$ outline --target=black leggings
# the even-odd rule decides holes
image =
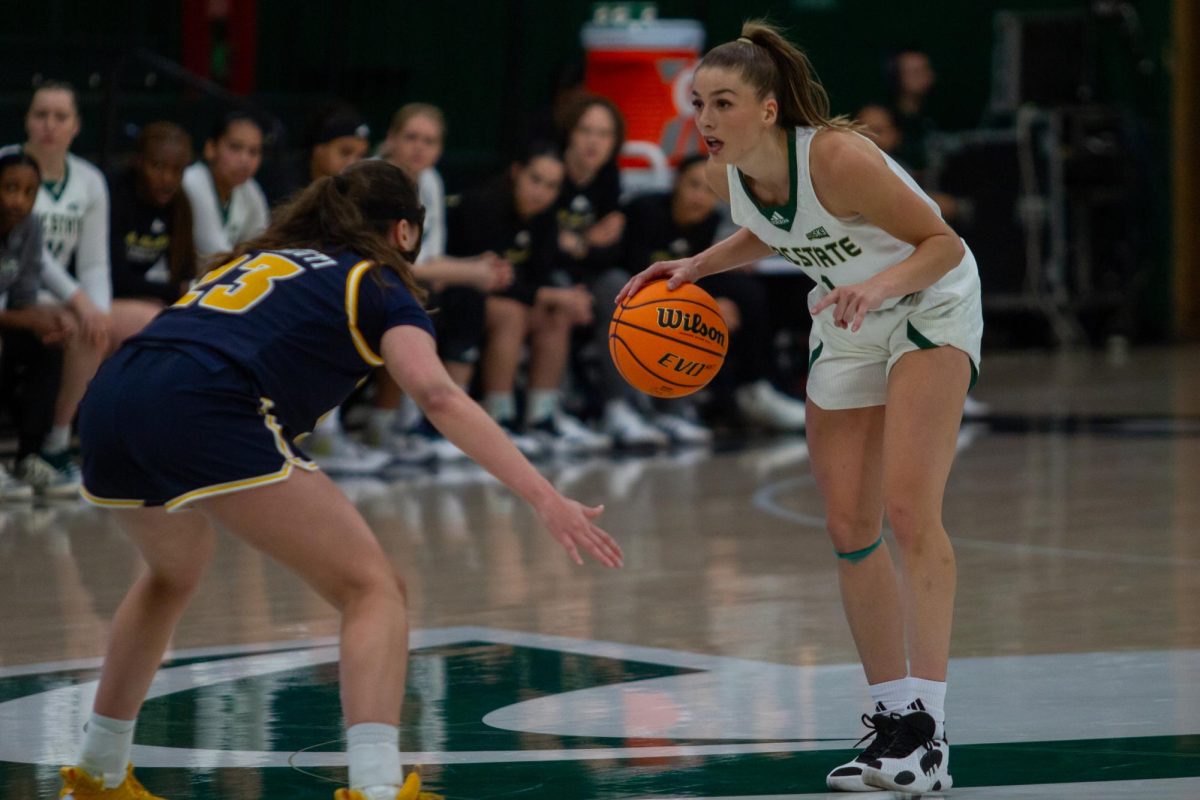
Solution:
[[[0,335],[0,403],[9,410],[17,427],[18,437],[18,461],[28,454],[40,452],[53,421],[54,407],[61,379],[63,354],[60,348],[43,345],[37,336],[26,330],[5,330]]]

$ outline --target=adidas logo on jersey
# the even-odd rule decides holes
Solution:
[[[810,241],[823,238],[830,238],[830,236],[823,226],[822,227],[818,227],[810,231],[806,234],[806,238]]]
[[[770,222],[775,225],[784,225],[789,224],[790,220],[776,211],[771,213]]]

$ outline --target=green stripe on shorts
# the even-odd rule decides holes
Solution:
[[[917,330],[909,320],[907,323],[907,335],[910,341],[917,345],[920,349],[934,349],[940,346],[931,341]],[[968,354],[968,358],[971,370],[971,378],[968,390],[972,389],[977,382],[979,373],[977,366],[972,358]]]

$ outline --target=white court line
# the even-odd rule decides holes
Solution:
[[[27,763],[55,764],[70,761],[77,746],[77,734],[90,708],[98,683],[92,680],[0,703],[0,729],[10,732],[24,729],[30,736],[0,736],[0,760]],[[404,753],[407,762],[425,764],[468,764],[513,762],[584,761],[632,758],[658,758],[815,750],[813,742],[760,742],[746,744],[504,751],[430,752]],[[472,641],[507,643],[613,658],[641,660],[696,669],[755,662],[667,650],[466,626],[453,628],[414,631],[411,637],[414,649]],[[160,669],[148,694],[148,699],[223,682],[337,661],[337,647],[328,645],[299,651],[292,642],[272,650],[232,659]],[[133,760],[145,767],[186,767],[196,769],[287,766],[310,767],[340,767],[348,764],[345,752],[226,750],[134,745]],[[250,645],[238,649],[263,650]]]
[[[310,639],[254,644],[222,646],[214,646],[166,651],[163,662],[168,661],[258,653],[264,653],[329,646],[338,644],[337,636]],[[6,667],[0,667],[0,679],[33,674],[44,674],[76,670],[99,669],[103,663],[103,657],[94,657]]]
[[[281,641],[220,646],[210,646],[166,651],[162,662],[214,657],[223,657],[250,654],[264,654],[285,651],[337,646],[339,642],[338,637],[321,637]],[[68,671],[98,669],[103,665],[103,657],[93,657],[4,667],[0,667],[0,679],[35,674],[45,674]],[[449,627],[434,629],[418,629],[410,632],[410,650],[459,642],[460,631],[482,631],[490,629],[463,627]]]
[[[1093,714],[1084,729],[1104,737],[1119,729],[1126,735],[1143,735],[1143,728],[1127,729],[1131,711],[1116,702],[1097,702],[1096,697],[1110,697],[1110,684],[1134,681],[1146,689],[1163,685],[1162,674],[1200,675],[1195,668],[1200,651],[959,659],[951,662],[951,669],[965,676],[978,673],[979,681],[993,688],[1007,677],[1027,686],[1036,707],[1046,692],[1061,694],[1061,687],[1041,686],[1030,675],[1086,674],[1092,677],[1075,688],[1093,692],[1070,696]],[[413,631],[413,648],[482,641],[691,668],[742,683],[758,680],[759,673],[797,672],[796,678],[783,677],[789,686],[814,669],[831,686],[858,685],[860,666],[853,664],[800,668],[732,658],[597,641],[582,640],[499,629],[466,626]],[[89,712],[97,681],[93,680],[56,688],[0,703],[0,760],[53,765],[74,758],[78,733]],[[515,751],[418,752],[405,754],[410,763],[443,764],[612,760],[812,751],[839,746],[837,738],[816,739],[803,727],[777,730],[757,741],[726,743]],[[149,695],[155,697],[224,682],[337,661],[337,648],[330,645],[293,651],[296,642],[278,644],[275,651],[165,668],[156,676]],[[344,752],[195,749],[136,745],[133,759],[142,766],[199,768],[294,766],[345,766]],[[1168,701],[1179,713],[1150,731],[1154,735],[1193,733],[1195,718],[1186,685],[1164,698],[1160,693],[1119,695],[1139,708],[1149,707],[1147,700]],[[960,741],[1020,740],[1033,717],[1023,711],[1020,730],[1003,732],[991,718],[985,731],[960,731]],[[1054,738],[1089,738],[1078,729],[1058,730]],[[570,694],[561,699],[604,691],[601,687]],[[974,697],[964,676],[964,697]],[[697,675],[674,678],[678,683],[697,679]],[[578,705],[575,712],[587,715],[585,705]],[[508,728],[538,733],[537,728]],[[263,645],[238,648],[265,650]],[[828,729],[838,734],[837,724]]]

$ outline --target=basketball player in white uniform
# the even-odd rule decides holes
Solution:
[[[55,405],[53,424],[40,453],[17,467],[21,476],[43,493],[62,494],[73,492],[79,485],[79,473],[68,453],[71,424],[87,385],[107,349],[111,292],[109,236],[109,194],[103,174],[88,162],[68,151],[81,126],[76,95],[69,83],[46,82],[36,90],[26,116],[27,140],[23,149],[39,163],[43,178],[34,209],[42,224],[46,253],[43,288],[66,304],[76,316],[84,334],[64,354],[62,379]]]
[[[193,216],[193,230],[200,272],[207,270],[214,255],[229,252],[238,244],[260,234],[269,224],[269,212],[266,197],[254,177],[261,163],[264,138],[262,128],[254,117],[244,112],[233,111],[218,120],[204,144],[204,157],[184,170],[182,184],[191,205]]]
[[[978,273],[971,253],[906,173],[843,120],[830,118],[828,99],[804,55],[770,26],[747,22],[740,38],[709,51],[696,70],[693,97],[698,126],[710,152],[709,179],[714,191],[729,201],[741,231],[694,257],[654,264],[632,279],[616,300],[620,303],[649,279],[665,277],[674,286],[779,253],[814,279],[807,429],[813,471],[825,499],[827,526],[836,553],[844,606],[874,702],[871,716],[863,715],[871,742],[858,758],[833,770],[826,780],[833,791],[893,790],[917,794],[951,788],[944,720],[945,685],[956,577],[954,553],[942,522],[942,498],[954,454],[965,394],[977,374],[982,326]],[[880,531],[885,512],[891,525],[904,579],[900,580]]]

